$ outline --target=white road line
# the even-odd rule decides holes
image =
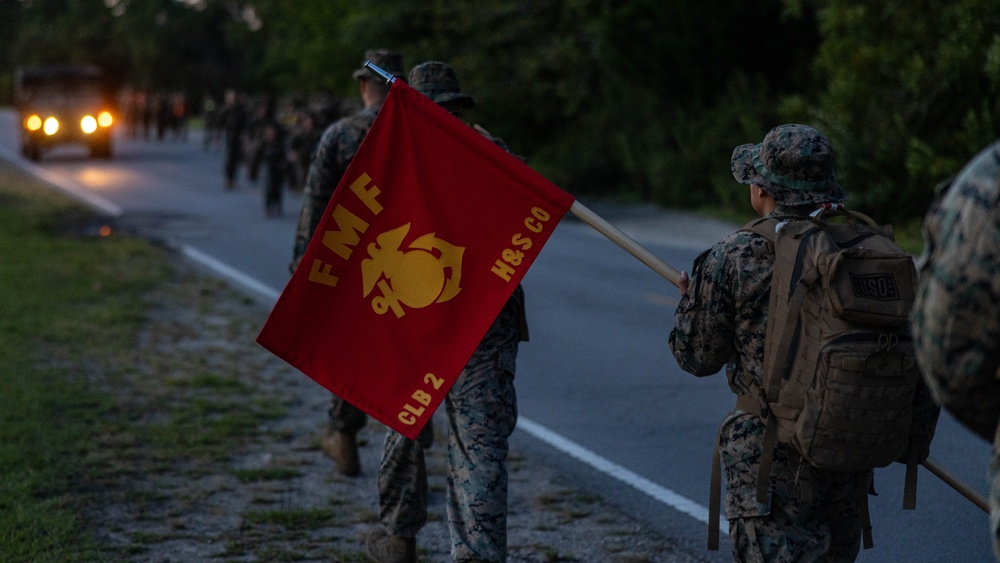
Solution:
[[[186,256],[205,266],[237,284],[249,289],[266,298],[272,303],[276,302],[281,292],[273,288],[192,247],[187,245],[180,245],[181,252]]]
[[[519,416],[516,427],[589,466],[634,488],[658,501],[707,525],[709,517],[708,509],[689,499],[655,483],[597,454],[526,418]],[[720,528],[724,533],[728,528],[728,521],[720,517]]]
[[[40,178],[78,200],[90,206],[99,212],[112,217],[120,217],[123,213],[123,208],[105,198],[95,194],[84,186],[70,180],[63,178],[41,166],[25,161],[19,154],[4,147],[0,146],[0,156],[12,164]]]

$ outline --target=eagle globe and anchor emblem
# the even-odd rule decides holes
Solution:
[[[436,237],[434,233],[425,234],[412,241],[405,252],[399,248],[409,232],[410,222],[378,235],[375,242],[369,244],[367,250],[370,257],[362,260],[361,266],[363,292],[366,299],[377,287],[382,294],[374,296],[371,301],[373,310],[380,315],[392,310],[397,319],[405,314],[404,306],[414,310],[453,299],[460,291],[462,257],[464,249]]]

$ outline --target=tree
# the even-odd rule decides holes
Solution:
[[[824,39],[813,66],[822,84],[815,97],[813,115],[828,129],[838,154],[838,170],[844,184],[853,192],[856,205],[878,213],[880,217],[896,220],[923,216],[936,184],[958,170],[964,162],[1000,134],[1000,14],[994,0],[833,0],[816,3],[819,27]],[[797,9],[802,3],[790,0],[790,9]]]
[[[253,10],[251,6],[230,0],[206,0],[202,2],[167,0],[107,0],[103,2],[88,0],[0,0],[0,33],[10,34],[9,41],[5,37],[6,59],[0,59],[5,76],[17,65],[78,63],[98,64],[119,83],[146,89],[186,90],[191,96],[206,91],[220,92],[226,86],[265,88],[267,79],[257,73],[265,46],[253,23]]]

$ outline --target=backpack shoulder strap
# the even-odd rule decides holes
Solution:
[[[786,319],[771,321],[774,312],[774,306],[769,313],[768,328],[780,324],[783,328],[779,337],[776,331],[769,330],[767,337],[775,348],[770,360],[771,364],[765,367],[764,396],[768,405],[777,403],[780,397],[781,381],[791,362],[796,348],[794,341],[801,328],[798,313],[807,294],[807,286],[799,284],[795,288],[788,306],[788,314]],[[765,429],[762,441],[762,450],[758,472],[757,493],[758,502],[767,502],[768,483],[773,463],[773,454],[777,439],[777,422],[769,411],[764,413]]]
[[[775,276],[772,271],[772,285],[766,334],[765,359],[768,363],[764,368],[761,396],[757,401],[748,401],[741,397],[743,403],[756,402],[762,406],[756,411],[746,409],[765,420],[765,429],[762,441],[762,452],[758,469],[757,498],[759,502],[767,502],[769,477],[772,469],[774,448],[777,441],[777,425],[767,406],[778,401],[780,393],[780,383],[794,348],[794,336],[799,330],[798,313],[809,288],[795,284],[790,288],[793,294],[785,296],[789,299],[786,318],[777,320],[775,302],[779,292],[774,285]],[[767,252],[776,253],[779,226],[789,220],[796,220],[800,218],[767,217],[749,222],[743,229],[759,234],[768,240]],[[794,240],[796,247],[794,256],[775,257],[775,268],[791,260],[798,264],[804,241],[798,237],[784,240]],[[791,228],[797,231],[809,225],[797,225]]]
[[[752,232],[765,238],[772,243],[776,240],[776,228],[780,221],[780,218],[770,217],[762,217],[751,220],[739,230],[744,231]]]
[[[756,234],[764,238],[768,241],[766,245],[762,247],[754,247],[754,253],[756,258],[766,255],[773,255],[775,251],[776,229],[781,220],[769,216],[752,220],[743,226],[740,230]]]

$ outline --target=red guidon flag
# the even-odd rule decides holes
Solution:
[[[460,374],[487,331],[574,199],[535,171],[401,81],[396,80],[374,124],[337,187],[301,261],[270,314],[256,341],[338,396],[411,439],[416,437]]]

